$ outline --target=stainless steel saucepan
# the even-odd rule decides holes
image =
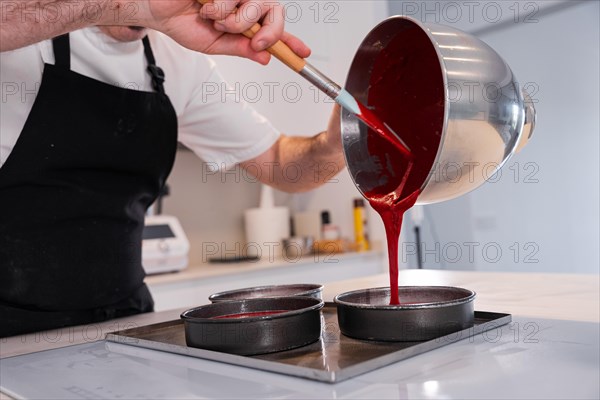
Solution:
[[[523,147],[531,136],[535,125],[536,113],[532,102],[528,95],[520,86],[513,72],[501,57],[485,43],[466,33],[450,27],[435,24],[423,23],[408,17],[396,16],[383,21],[368,34],[358,49],[349,71],[345,89],[360,102],[368,105],[374,66],[392,40],[404,37],[417,30],[427,37],[426,43],[434,49],[438,58],[431,61],[439,63],[441,76],[418,76],[425,91],[429,79],[442,79],[444,87],[440,100],[444,106],[444,115],[441,130],[441,138],[433,166],[421,189],[417,204],[435,203],[455,198],[478,187],[491,177],[509,158]],[[367,140],[368,130],[352,113],[344,112],[341,121],[344,152],[349,170],[355,184],[363,194],[373,189],[373,180],[369,172],[379,169],[386,165],[386,160],[379,160],[370,153]],[[399,64],[420,61],[399,55]],[[386,106],[399,109],[397,102],[391,102]],[[412,134],[395,129],[400,136]],[[402,180],[401,174],[390,179]]]

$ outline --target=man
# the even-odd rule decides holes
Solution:
[[[0,337],[72,325],[91,323],[153,310],[153,301],[145,285],[141,259],[141,237],[145,212],[163,186],[173,164],[177,139],[191,148],[205,161],[228,165],[239,164],[268,184],[286,191],[309,190],[327,179],[329,170],[318,165],[333,162],[343,168],[338,108],[334,109],[328,130],[310,138],[285,137],[246,104],[226,103],[202,99],[203,82],[222,82],[212,62],[201,53],[238,55],[266,64],[271,56],[264,50],[281,38],[301,56],[309,56],[310,50],[299,40],[284,32],[282,6],[267,0],[224,0],[201,8],[192,0],[100,1],[0,1],[2,105],[0,143]],[[288,163],[300,164],[303,174],[299,182],[290,183],[282,172]],[[239,34],[260,19],[264,27],[250,40]],[[252,5],[262,12],[253,19],[245,18],[244,10]],[[137,12],[132,20],[118,14],[129,7]],[[273,171],[259,171],[256,166],[279,166]],[[52,18],[35,18],[35,11]],[[90,18],[91,4],[98,11]]]

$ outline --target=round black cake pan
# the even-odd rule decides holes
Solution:
[[[390,288],[386,287],[356,290],[338,295],[334,300],[337,306],[338,320],[341,332],[347,336],[359,339],[381,341],[422,341],[429,340],[471,327],[474,321],[474,304],[475,292],[463,288],[440,286],[399,286],[400,305],[390,305]]]
[[[322,300],[306,297],[281,297],[219,302],[187,310],[180,315],[184,322],[187,346],[241,355],[253,355],[281,351],[303,346],[319,340],[321,333],[320,309],[325,305]],[[273,314],[259,315],[271,312],[278,312]]]
[[[270,297],[270,298],[279,297],[301,296],[306,297],[310,297],[321,300],[322,298],[323,285],[317,284],[289,284],[285,285],[276,285],[253,287],[227,291],[213,294],[209,297],[209,301],[214,303],[224,301],[241,300]]]

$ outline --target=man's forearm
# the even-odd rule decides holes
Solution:
[[[143,7],[137,0],[0,0],[0,51],[13,50],[78,29],[94,25],[136,25]]]
[[[234,55],[248,58],[263,64],[269,63],[270,55],[263,48],[271,46],[281,39],[302,57],[307,57],[311,50],[297,38],[283,31],[284,17],[282,5],[273,0],[215,0],[216,7],[203,7],[195,0],[0,0],[0,51],[4,51],[16,49],[75,30],[94,25],[108,25],[137,26],[157,30],[169,36],[181,45],[195,51],[212,54]],[[242,35],[233,35],[247,30],[246,25],[259,21],[264,18],[269,21],[254,36],[251,40]],[[247,9],[260,10],[247,17],[242,8],[232,7],[243,2]],[[223,25],[214,23],[222,20],[228,21]],[[242,19],[244,24],[237,23]]]
[[[242,165],[249,173],[256,176],[261,182],[287,192],[301,192],[316,188],[330,180],[345,167],[344,157],[339,143],[332,144],[327,141],[331,138],[324,132],[313,137],[290,137],[282,136],[278,142],[266,153],[261,156]]]

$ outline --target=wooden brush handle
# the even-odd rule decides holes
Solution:
[[[271,54],[290,68],[299,73],[306,65],[306,61],[293,52],[285,43],[280,40],[266,50]],[[255,23],[251,28],[242,33],[242,34],[251,40],[257,32],[261,29],[261,25],[259,23]],[[212,3],[212,0],[196,0],[203,5]]]

